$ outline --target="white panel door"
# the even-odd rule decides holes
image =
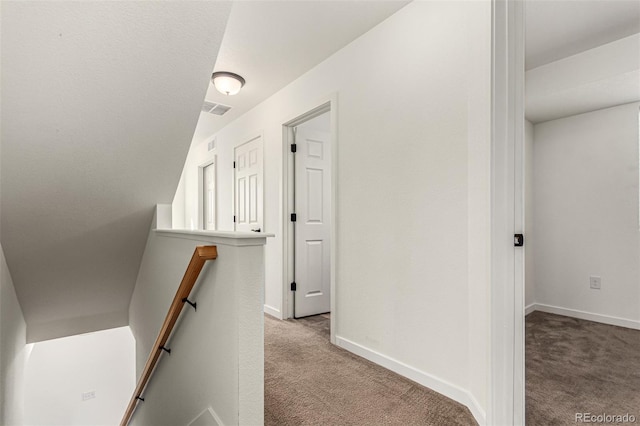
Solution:
[[[295,209],[297,216],[295,224],[295,281],[297,285],[295,296],[295,318],[330,312],[330,227],[331,163],[330,140],[329,133],[307,130],[302,126],[297,128],[295,162]]]
[[[258,137],[246,143],[235,148],[234,152],[235,164],[235,189],[234,193],[235,203],[235,231],[249,231],[260,232],[263,228],[263,150],[262,137]]]
[[[216,230],[215,213],[216,208],[215,201],[215,164],[213,163],[203,168],[203,226],[205,230]]]

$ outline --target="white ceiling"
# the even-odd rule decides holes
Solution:
[[[215,70],[236,72],[246,78],[247,84],[238,95],[229,97],[219,93],[210,85],[206,95],[207,100],[232,106],[231,110],[223,117],[202,113],[193,138],[194,145],[204,142],[224,126],[264,100],[342,47],[386,18],[405,5],[405,1],[242,1],[234,3]],[[640,32],[640,0],[526,0],[526,69],[530,70]],[[635,92],[633,76],[628,76],[621,85],[620,76],[613,76],[611,84],[601,81],[588,88],[559,91],[545,101],[538,93],[536,103],[528,105],[527,114],[534,122],[583,112],[588,108],[601,108],[628,101],[630,91]],[[562,97],[562,105],[558,105],[558,97]]]
[[[526,0],[526,117],[535,123],[559,118],[640,100],[640,39],[637,35],[640,31],[640,1],[616,0],[596,1],[574,0]]]
[[[528,70],[640,32],[640,1],[636,0],[526,0],[526,69]]]
[[[2,1],[2,85],[1,241],[28,327],[28,340],[34,341],[128,324],[128,305],[156,203],[171,203],[190,143],[201,134],[209,135],[263,100],[404,6],[407,1],[201,2],[38,2]],[[248,80],[244,90],[234,98],[218,94],[208,82],[213,69],[237,72]],[[207,99],[235,107],[222,118],[207,114],[193,137],[205,93]]]
[[[33,341],[128,324],[128,306],[156,203],[170,203],[174,195],[230,11],[229,2],[18,2],[2,1],[2,7],[1,192],[2,228],[1,241],[28,327],[28,339]]]
[[[234,3],[214,71],[229,71],[242,75],[246,80],[246,85],[237,96],[228,96],[218,93],[211,84],[206,95],[207,100],[232,106],[231,110],[222,117],[203,113],[194,136],[194,145],[199,144],[230,122],[258,104],[388,17],[407,4],[409,1],[240,1]]]
[[[189,144],[202,141],[404,6],[406,1],[320,1],[234,2],[230,16],[228,2],[2,2],[2,144],[1,175],[2,243],[28,325],[31,341],[126,324],[128,305],[155,204],[172,201]],[[527,66],[543,65],[638,31],[639,2],[633,1],[529,1],[527,24]],[[248,80],[240,94],[230,98],[216,92],[208,82],[213,69],[236,72]],[[205,93],[207,99],[234,107],[223,117],[199,113]]]

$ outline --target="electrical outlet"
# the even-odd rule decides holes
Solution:
[[[95,392],[96,391],[90,391],[88,392],[84,392],[81,394],[82,400],[82,401],[86,401],[90,399],[94,399],[96,397]]]
[[[597,276],[590,276],[590,288],[593,289],[601,289],[601,277]]]

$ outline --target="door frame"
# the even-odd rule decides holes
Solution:
[[[488,394],[489,398],[486,423],[492,425],[525,425],[524,367],[524,278],[523,273],[524,249],[514,247],[514,233],[524,233],[522,216],[524,209],[523,167],[521,167],[524,143],[524,24],[524,2],[508,0],[492,0],[492,115],[491,194],[491,285],[490,289],[491,313],[491,352],[489,369],[490,373]]]
[[[218,178],[217,174],[218,170],[216,159],[215,153],[210,159],[198,165],[198,200],[197,204],[198,214],[197,216],[198,220],[198,230],[204,230],[205,216],[204,207],[204,169],[213,164],[215,168],[214,173],[215,186],[214,197],[215,206],[214,207],[214,224],[216,231],[218,227]]]
[[[330,307],[331,311],[330,320],[330,342],[336,344],[336,319],[338,314],[336,310],[336,292],[337,284],[336,280],[337,238],[337,163],[338,156],[337,143],[337,120],[338,114],[337,95],[335,93],[304,108],[300,108],[297,113],[282,122],[282,150],[283,160],[282,199],[283,259],[283,274],[281,310],[282,319],[288,319],[293,317],[293,293],[290,288],[293,277],[293,224],[290,220],[290,215],[293,211],[293,157],[290,151],[290,146],[293,141],[293,128],[328,111],[330,115],[331,182],[330,237]]]
[[[261,172],[262,188],[262,196],[260,206],[262,210],[262,217],[261,232],[265,232],[266,225],[265,214],[265,206],[264,187],[265,183],[264,179],[265,169],[265,145],[263,131],[252,134],[254,136],[249,136],[241,139],[243,142],[233,145],[232,152],[233,163],[236,157],[235,153],[237,148],[248,143],[252,142],[257,139],[261,139],[262,147],[262,168]],[[236,208],[236,168],[232,167],[231,171],[233,186],[232,201],[231,212],[233,217],[237,215]],[[235,218],[233,221],[233,232],[241,232],[236,230],[237,226]]]

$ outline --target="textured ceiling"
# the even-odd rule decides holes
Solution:
[[[587,112],[640,100],[640,34],[636,34],[530,70],[526,74],[526,116],[531,122],[536,123]]]
[[[228,96],[218,93],[211,84],[207,93],[207,100],[232,106],[232,110],[222,117],[203,113],[194,137],[194,145],[201,143],[233,120],[252,108],[391,15],[409,2],[400,0],[384,1],[239,1],[234,3],[216,65],[215,71],[229,71],[242,75],[248,82],[238,95]]]
[[[526,7],[526,116],[533,123],[551,120],[640,100],[640,1],[616,0],[597,1],[574,0],[527,0]]]
[[[2,244],[28,327],[28,339],[33,341],[127,324],[129,302],[156,203],[171,203],[203,101],[230,10],[228,2],[2,2],[1,196]]]

